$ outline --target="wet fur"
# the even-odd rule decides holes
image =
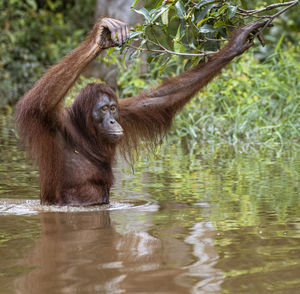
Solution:
[[[109,196],[109,191],[113,182],[112,164],[115,158],[116,148],[120,147],[121,153],[125,156],[138,148],[141,139],[155,144],[169,130],[174,116],[190,99],[196,93],[217,75],[234,57],[248,49],[237,45],[240,41],[242,34],[246,35],[245,31],[238,31],[221,51],[206,63],[200,65],[174,78],[167,80],[159,87],[147,93],[142,93],[135,97],[118,100],[113,90],[106,86],[94,83],[86,86],[75,99],[72,105],[67,108],[63,108],[63,101],[68,91],[85,68],[102,50],[94,41],[98,38],[97,31],[101,25],[101,19],[94,27],[86,40],[77,48],[49,70],[19,102],[16,111],[16,123],[20,138],[28,152],[39,167],[41,194],[41,203],[45,204],[72,205],[89,205],[105,203]],[[119,102],[119,122],[124,130],[124,136],[119,144],[110,144],[98,137],[92,122],[92,110],[96,100],[104,94]],[[237,47],[236,52],[231,49]]]

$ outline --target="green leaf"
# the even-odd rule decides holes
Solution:
[[[142,48],[144,44],[145,44],[147,40],[145,39],[143,40],[142,40],[139,46],[141,48]]]
[[[237,6],[235,6],[229,5],[228,10],[228,18],[230,19],[235,16],[237,10]]]
[[[246,10],[248,9],[247,2],[246,0],[241,0],[241,2],[243,9],[247,9]]]
[[[226,23],[223,21],[220,20],[218,21],[215,23],[214,22],[213,28],[218,28],[222,26],[226,26]]]
[[[135,7],[138,2],[139,2],[139,0],[135,0],[133,4],[132,3],[131,8]]]
[[[202,0],[204,1],[200,1],[195,7],[197,9],[199,9],[207,5],[214,3],[218,3],[220,1],[216,0],[218,1],[214,0]]]
[[[277,53],[279,51],[285,36],[285,33],[283,33],[280,38],[278,42],[277,43],[276,47],[274,51]]]
[[[54,4],[56,3],[50,0],[47,0],[47,4],[49,7],[51,11],[53,11],[58,7],[59,3]],[[33,1],[35,0],[31,0],[29,1]]]
[[[190,126],[189,127],[189,133],[195,138],[197,138],[197,134],[196,134],[194,129]]]
[[[214,33],[215,31],[215,30],[211,25],[205,24],[201,27],[200,27],[199,31],[202,33]]]
[[[164,12],[167,12],[167,15],[170,7],[170,5],[166,6],[168,7],[161,6],[156,12],[155,10],[151,11],[153,14],[153,18],[152,16],[151,21],[152,23],[156,21],[159,16],[160,18],[161,14],[162,16]]]
[[[6,31],[6,35],[9,39],[11,43],[15,43],[16,39],[15,35],[9,31]]]
[[[203,19],[197,23],[197,25],[198,27],[202,25],[205,21],[209,19],[210,18],[206,18],[204,19]]]
[[[145,31],[145,34],[149,40],[156,42],[158,41],[161,45],[169,50],[172,50],[173,46],[172,39],[170,34],[165,32],[165,28],[166,27],[153,25],[154,26],[148,26]]]
[[[139,35],[143,34],[143,31],[137,31],[135,32],[131,32],[129,38],[130,39],[131,39]]]
[[[228,4],[226,4],[222,6],[218,11],[218,15],[220,15],[228,8]]]
[[[161,5],[162,7],[162,4],[163,0],[158,0],[160,1],[157,1],[154,7],[156,9],[160,7]]]
[[[196,22],[199,23],[202,19],[206,17],[211,9],[216,6],[218,5],[216,4],[211,4],[205,7],[198,13],[197,14]]]
[[[150,17],[149,12],[146,8],[142,8],[139,10],[133,9],[135,12],[144,16],[147,23],[150,23]]]
[[[201,61],[203,57],[199,56],[195,57],[192,59],[192,65],[194,66],[198,65],[200,61]]]
[[[108,49],[107,52],[105,59],[106,57],[106,59],[111,55],[114,50],[114,47],[112,47]]]
[[[185,15],[185,10],[184,5],[181,0],[179,0],[175,5],[176,10],[177,14],[180,19],[183,19]]]
[[[183,36],[181,33],[181,24],[178,28],[176,36],[174,40],[174,48],[175,52],[179,52],[182,53],[186,51],[186,49],[182,43],[181,44],[181,40]]]
[[[35,10],[37,10],[37,6],[35,1],[33,0],[26,0],[27,4],[32,8]]]
[[[169,9],[168,9],[164,11],[161,16],[162,20],[162,23],[167,26],[168,26],[169,22]]]
[[[165,62],[160,66],[159,71],[159,75],[161,76],[167,64],[169,63],[170,59],[171,58],[167,58]]]

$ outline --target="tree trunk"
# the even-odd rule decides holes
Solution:
[[[133,13],[130,9],[133,1],[131,0],[97,0],[95,17],[97,18],[106,16],[111,17],[122,20],[130,26],[134,26],[140,19],[138,14],[137,13]]]
[[[130,9],[133,1],[131,0],[97,0],[96,7],[95,15],[95,19],[107,16],[118,19],[125,22],[130,27],[141,21],[141,17],[137,13],[133,13]],[[99,78],[104,81],[113,88],[117,87],[116,78],[118,73],[118,69],[116,65],[111,65],[107,66],[105,63],[101,63],[96,60],[92,62],[85,72],[85,76],[91,76]],[[102,54],[105,56],[105,52]]]

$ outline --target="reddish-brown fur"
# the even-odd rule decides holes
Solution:
[[[103,20],[99,20],[94,27],[89,36],[81,45],[50,69],[18,103],[16,113],[16,120],[20,137],[29,153],[39,166],[41,193],[41,203],[45,204],[72,205],[89,205],[106,203],[109,196],[109,191],[113,181],[112,166],[117,146],[125,153],[137,148],[140,139],[155,142],[170,128],[172,120],[176,112],[180,110],[191,97],[219,73],[235,56],[239,55],[249,48],[252,44],[247,43],[247,39],[252,31],[258,28],[263,24],[249,25],[237,31],[226,46],[208,62],[167,81],[157,88],[147,93],[143,93],[135,97],[119,100],[119,122],[124,130],[124,136],[119,144],[108,143],[97,136],[91,117],[92,110],[96,100],[104,94],[117,101],[115,94],[109,87],[97,84],[89,84],[83,89],[70,107],[66,108],[62,106],[63,99],[80,74],[91,61],[104,49],[114,45],[108,33],[111,29]]]

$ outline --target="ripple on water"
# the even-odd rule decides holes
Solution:
[[[115,210],[138,209],[144,211],[157,211],[158,207],[156,203],[144,201],[132,201],[116,202],[112,201],[110,204],[104,205],[89,206],[85,207],[63,206],[55,206],[41,205],[39,200],[10,199],[0,199],[0,215],[28,215],[37,214],[41,212],[85,212],[92,211]]]

